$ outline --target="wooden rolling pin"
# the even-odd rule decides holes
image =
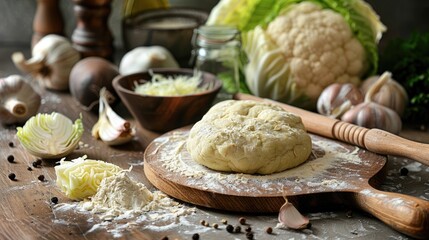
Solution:
[[[335,139],[361,147],[378,154],[399,156],[413,159],[425,165],[429,166],[429,144],[424,144],[409,140],[379,129],[369,129],[318,114],[282,103],[267,99],[260,98],[252,95],[238,93],[234,95],[234,99],[241,100],[252,100],[268,102],[281,106],[284,109],[301,117],[304,125],[309,132],[333,139]]]

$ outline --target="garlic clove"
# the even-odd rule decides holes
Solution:
[[[104,142],[109,145],[118,145],[123,144],[130,141],[134,137],[135,133],[134,129],[131,126],[130,122],[124,119],[117,114],[109,105],[108,100],[109,94],[105,87],[100,90],[99,115],[99,119],[93,127],[91,133],[94,138],[100,139]]]
[[[303,229],[307,228],[308,224],[310,223],[309,219],[302,215],[295,207],[292,203],[291,203],[285,198],[286,202],[284,203],[280,209],[278,217],[280,227],[284,227],[292,229]]]

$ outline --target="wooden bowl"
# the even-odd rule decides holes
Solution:
[[[134,92],[136,81],[139,85],[151,80],[151,76],[149,72],[142,72],[128,75],[119,75],[113,81],[113,86],[123,103],[141,126],[146,129],[157,132],[165,132],[194,123],[201,119],[204,114],[209,110],[222,86],[222,82],[212,74],[203,72],[201,85],[209,83],[212,84],[210,89],[199,93],[179,96],[156,96],[142,95]],[[193,76],[193,69],[151,69],[152,72],[166,76],[186,75]]]

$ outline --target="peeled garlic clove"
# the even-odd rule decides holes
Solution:
[[[278,217],[279,222],[281,227],[286,227],[292,229],[303,229],[307,227],[309,223],[309,219],[304,216],[295,208],[293,204],[289,202],[285,198],[286,202],[282,206],[280,209]]]
[[[334,118],[339,118],[342,114],[348,110],[354,105],[363,102],[363,96],[359,89],[354,85],[350,83],[343,84],[339,83],[334,83],[325,88],[322,92],[318,99],[317,105],[317,109],[320,114],[328,116]]]
[[[39,94],[34,90],[30,84],[28,84],[24,78],[18,75],[12,75],[8,77],[0,79],[0,122],[4,124],[8,124],[23,123],[38,112],[38,110],[41,104],[41,98]]]
[[[371,99],[372,101],[392,109],[397,112],[401,116],[402,116],[407,105],[408,101],[408,96],[403,86],[393,79],[390,73],[386,72],[388,79],[376,89],[376,91],[372,94]],[[364,81],[361,86],[361,90],[364,94],[368,93],[371,88],[380,80],[381,76],[372,76]]]
[[[26,60],[21,52],[17,52],[12,55],[12,59],[16,67],[22,71],[31,74],[34,78],[38,80],[41,85],[49,89],[58,90],[66,90],[69,86],[69,76],[72,68],[80,59],[80,55],[78,51],[74,49],[68,39],[58,35],[51,34],[42,38],[32,49],[32,58],[27,60]]]
[[[396,112],[391,109],[376,103],[372,102],[365,102],[356,106],[349,110],[342,116],[341,120],[347,122],[371,129],[372,128],[376,128],[384,130],[392,133],[397,134],[401,131],[402,127],[402,122],[400,116]]]

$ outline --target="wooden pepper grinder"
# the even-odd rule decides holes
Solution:
[[[60,8],[59,0],[37,0],[37,6],[35,14],[33,21],[33,33],[31,43],[32,48],[40,39],[49,34],[64,35],[64,22]]]
[[[82,57],[96,56],[104,58],[113,62],[113,37],[108,26],[108,20],[111,10],[111,0],[73,0],[74,4],[74,11],[76,18],[76,27],[73,32],[72,37],[73,46],[80,52]]]

